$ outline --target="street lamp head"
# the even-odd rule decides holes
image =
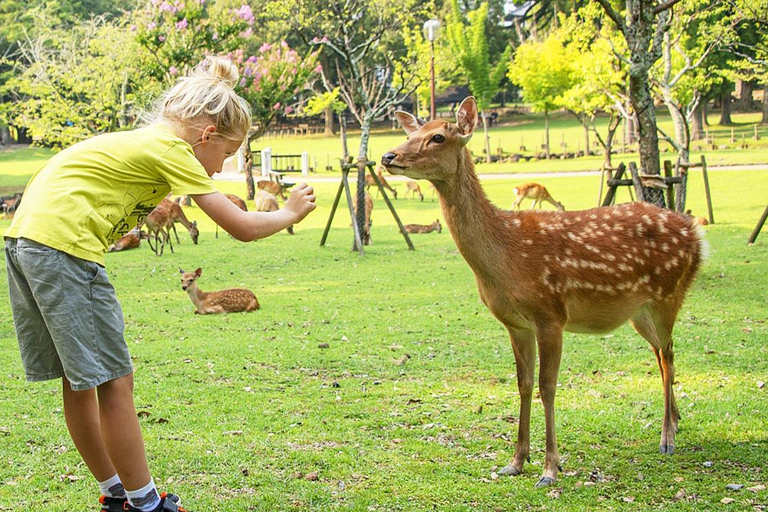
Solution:
[[[425,37],[428,41],[433,42],[437,39],[439,31],[440,25],[440,20],[433,19],[425,22],[423,26],[423,32]]]

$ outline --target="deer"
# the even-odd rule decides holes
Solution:
[[[415,234],[430,233],[436,231],[441,234],[442,226],[438,219],[433,223],[428,225],[416,224],[408,224],[404,226],[405,231],[410,234]]]
[[[189,221],[183,211],[180,202],[182,197],[178,197],[176,200],[171,202],[170,207],[170,218],[171,222],[168,228],[173,230],[175,236],[178,244],[180,241],[175,227],[175,223],[179,222],[187,229],[194,244],[197,245],[199,237],[199,232],[196,221]]]
[[[376,170],[376,175],[383,188],[384,188],[392,192],[394,198],[397,199],[397,191],[393,188],[390,185],[386,180],[380,168]],[[372,175],[369,173],[365,175],[365,187],[366,191],[369,191],[371,187],[375,187],[377,192],[377,198],[379,193],[379,189]]]
[[[201,275],[202,271],[199,267],[193,272],[186,272],[179,267],[179,271],[182,275],[181,280],[182,290],[186,291],[195,306],[194,314],[215,314],[235,312],[248,312],[260,309],[260,305],[254,293],[250,290],[238,288],[206,293],[199,288],[196,281]]]
[[[224,194],[230,201],[243,211],[247,212],[248,211],[246,202],[238,196],[231,194]],[[215,238],[218,238],[218,231],[219,227],[216,223]]]
[[[475,274],[479,296],[491,313],[508,331],[514,355],[520,402],[518,433],[513,459],[499,473],[506,475],[520,475],[530,451],[530,414],[537,348],[539,360],[539,388],[545,416],[546,450],[543,472],[535,487],[544,487],[555,483],[560,464],[555,427],[555,394],[562,351],[563,331],[578,333],[608,333],[629,321],[638,333],[649,342],[661,373],[664,402],[660,444],[661,454],[673,455],[680,414],[672,389],[675,375],[672,329],[685,297],[707,253],[707,244],[692,219],[647,203],[632,203],[573,212],[532,210],[512,211],[499,209],[491,203],[478,180],[467,144],[477,126],[478,114],[476,100],[470,96],[461,103],[454,124],[440,118],[421,125],[414,115],[399,110],[395,115],[407,135],[407,141],[382,156],[381,162],[391,174],[430,180],[436,187],[445,221],[460,252]]]
[[[257,182],[257,187],[261,190],[263,190],[275,196],[279,196],[284,202],[287,199],[282,188],[279,183],[269,180],[261,180]]]
[[[406,190],[403,195],[404,200],[410,191],[412,198],[415,198],[416,194],[420,195],[419,196],[421,201],[423,201],[424,197],[421,191],[420,187],[418,183],[414,181],[406,181],[405,186],[406,184]]]
[[[537,183],[525,183],[514,188],[513,191],[516,197],[512,205],[512,209],[516,209],[520,207],[521,202],[526,198],[533,199],[531,209],[535,208],[537,204],[541,209],[542,201],[546,201],[552,204],[560,211],[564,211],[565,209],[562,203],[555,201],[544,186]]]
[[[365,192],[364,199],[364,212],[365,216],[364,225],[364,232],[361,234],[363,245],[371,245],[371,231],[370,229],[372,224],[371,217],[373,206],[373,197],[367,192]],[[353,201],[353,210],[356,216],[358,211],[356,198]]]
[[[254,200],[255,202],[256,211],[263,212],[271,212],[279,210],[279,205],[276,197],[272,194],[263,189],[258,191]],[[292,235],[294,234],[293,225],[286,227],[287,232]]]
[[[171,219],[171,206],[173,202],[165,198],[148,214],[143,223],[147,228],[147,241],[150,248],[158,257],[163,254],[165,244],[168,242],[172,253],[173,251],[172,243],[170,237],[170,226],[174,223]],[[154,247],[152,241],[153,237],[155,241]]]
[[[22,197],[22,193],[16,193],[11,196],[5,196],[0,199],[0,209],[2,210],[4,218],[11,218],[14,216],[15,212],[19,205]]]
[[[137,248],[140,246],[141,239],[148,237],[138,226],[119,239],[108,248],[108,252],[117,252]]]

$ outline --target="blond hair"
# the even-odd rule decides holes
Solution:
[[[233,90],[239,79],[239,73],[236,66],[228,60],[218,57],[207,57],[191,71],[188,76],[183,77],[161,97],[154,116],[155,120],[185,127],[203,127],[209,124],[216,126],[218,135],[230,140],[243,140],[251,125],[251,106]]]

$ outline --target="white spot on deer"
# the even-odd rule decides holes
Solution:
[[[528,239],[524,240],[524,242],[526,245],[533,245],[533,240]]]
[[[662,252],[668,252],[669,250],[669,244],[667,243],[663,243],[661,247]]]
[[[521,221],[518,219],[513,219],[511,222],[514,226],[519,227],[521,225]]]

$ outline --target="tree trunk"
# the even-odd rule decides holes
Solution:
[[[13,140],[11,136],[9,126],[2,126],[0,129],[0,145],[9,145],[13,143]]]
[[[332,107],[327,107],[324,112],[324,135],[331,136],[335,135],[334,124],[334,113]]]
[[[728,126],[732,125],[731,112],[731,93],[730,84],[726,84],[723,89],[721,93],[721,114],[720,125],[724,126]]]
[[[638,123],[640,168],[644,174],[660,174],[660,164],[656,116],[653,99],[651,94],[647,67],[642,55],[633,55],[630,70],[630,98],[636,114]],[[644,61],[638,63],[638,59]]]
[[[550,140],[549,125],[549,121],[548,110],[545,110],[545,151],[546,159],[550,159]]]
[[[590,140],[589,133],[590,129],[589,125],[589,121],[585,113],[584,117],[583,128],[584,126],[585,146],[584,155],[589,157],[590,153]]]
[[[691,130],[692,140],[699,140],[703,139],[705,135],[704,128],[704,110],[705,100],[702,98],[694,110],[692,114],[691,125]]]
[[[768,124],[768,83],[764,84],[763,92],[762,113],[762,117],[761,124]]]
[[[365,178],[368,146],[372,117],[370,111],[365,113],[361,126],[360,145],[358,153],[357,165],[358,169],[357,178],[357,187],[355,200],[357,207],[357,211],[356,220],[361,239],[365,230]],[[354,241],[353,246],[353,250],[359,250]]]
[[[754,104],[752,99],[752,95],[754,88],[753,82],[743,80],[739,80],[741,87],[741,91],[739,97],[733,104],[733,110],[740,112],[750,112],[754,110]]]
[[[344,112],[338,113],[339,120],[340,132],[340,136],[342,145],[343,157],[343,163],[347,163],[347,160],[349,155],[347,139],[346,118]]]

